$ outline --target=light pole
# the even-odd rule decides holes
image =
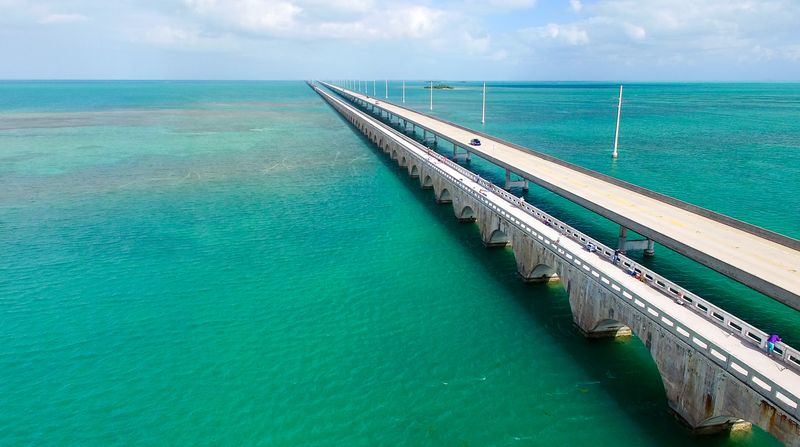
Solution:
[[[616,128],[615,137],[614,148],[612,156],[614,159],[618,158],[618,141],[619,131],[621,112],[621,108],[623,92],[623,87],[624,86],[620,85],[619,101],[618,106],[618,110]]]
[[[433,84],[431,80],[430,83],[430,109],[432,112],[433,108],[433,100],[432,102],[433,96]]]
[[[405,103],[405,82],[403,79],[402,84],[402,103]]]
[[[481,123],[485,125],[485,118],[486,98],[486,83],[484,80],[483,89],[483,93],[482,112],[482,116]]]
[[[388,99],[388,80],[385,80],[385,99]]]

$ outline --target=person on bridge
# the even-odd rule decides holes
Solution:
[[[612,263],[616,265],[619,263],[620,259],[619,254],[620,254],[620,250],[615,250],[612,259]]]
[[[771,356],[774,350],[775,346],[775,344],[782,341],[782,340],[779,335],[775,334],[773,334],[768,337],[767,342],[767,348],[766,348],[768,357],[769,356]]]

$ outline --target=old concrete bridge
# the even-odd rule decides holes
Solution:
[[[613,250],[514,196],[454,162],[429,149],[375,116],[386,112],[338,87],[337,91],[364,108],[372,108],[371,113],[335,96],[316,85],[309,85],[348,121],[420,182],[422,188],[431,189],[438,203],[451,203],[457,220],[478,223],[483,243],[489,247],[510,245],[515,256],[519,275],[527,281],[560,280],[567,292],[575,324],[589,337],[610,337],[634,333],[647,346],[660,373],[670,407],[683,422],[699,433],[719,431],[754,423],[788,445],[800,447],[800,352],[782,343],[778,344],[774,357],[764,355],[766,333],[626,257],[613,260]],[[597,247],[596,253],[584,250],[588,242]]]

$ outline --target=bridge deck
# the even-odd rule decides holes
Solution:
[[[788,246],[698,214],[674,205],[541,157],[534,153],[510,146],[503,141],[480,133],[482,146],[469,146],[469,141],[477,136],[476,132],[412,110],[331,85],[325,84],[330,88],[349,94],[439,135],[500,166],[507,168],[520,175],[635,231],[714,269],[793,308],[800,310],[800,250]]]
[[[785,390],[791,400],[800,397],[800,374],[767,356],[754,345],[746,342],[688,308],[677,303],[657,290],[632,277],[616,266],[596,254],[587,251],[578,243],[567,238],[559,238],[559,232],[507,200],[476,182],[473,177],[461,173],[443,160],[430,157],[418,144],[400,139],[395,139],[409,151],[415,153],[419,159],[457,180],[460,187],[468,189],[480,195],[499,208],[552,241],[560,240],[557,246],[562,249],[564,256],[568,253],[599,273],[599,277],[608,279],[610,284],[617,284],[644,302],[642,309],[653,309],[661,315],[668,315],[676,327],[685,327],[693,334],[697,335],[717,346],[723,351],[745,365],[748,370],[766,378]],[[648,318],[655,319],[663,326],[659,319],[645,312]],[[769,394],[769,399],[775,401],[774,390]]]

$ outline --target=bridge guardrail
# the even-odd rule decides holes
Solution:
[[[547,245],[567,262],[599,279],[602,286],[642,314],[699,351],[706,357],[754,389],[784,411],[800,420],[800,398],[751,368],[724,349],[689,328],[685,328],[666,316],[667,312],[657,306],[645,303],[635,298],[636,294],[624,286],[594,270],[555,242],[541,234],[463,183],[463,179],[458,179],[428,161],[425,157],[431,157],[479,184],[536,219],[562,230],[561,234],[570,238],[582,245],[587,242],[596,243],[599,256],[609,259],[614,253],[606,246],[565,224],[468,170],[383,123],[378,122],[382,127],[382,131],[391,133],[407,142],[426,156],[421,156],[409,151],[419,162],[427,164],[460,189],[506,218],[508,222]],[[643,268],[639,271],[651,273],[653,280],[662,280],[663,288],[650,285],[665,295],[670,296],[668,290],[672,283],[660,276]],[[766,335],[754,327],[729,314],[725,313],[729,321],[741,322],[743,328]],[[692,306],[692,310],[708,318],[711,307],[704,311],[697,310]],[[692,293],[693,304],[707,303]],[[783,354],[785,357],[793,348],[784,345]],[[636,263],[625,257],[631,268],[640,267]],[[330,104],[346,115],[347,109],[342,110],[334,103]],[[326,97],[324,92],[314,87],[319,94]],[[715,310],[724,311],[708,303]]]
[[[730,332],[734,333],[741,339],[751,344],[757,345],[761,350],[766,351],[767,338],[769,334],[700,297],[691,291],[680,286],[622,254],[618,254],[620,260],[617,266],[623,270],[631,269],[640,275],[647,284],[673,299],[685,301],[693,311],[704,316],[708,320]],[[529,204],[524,203],[526,211],[546,222],[557,227],[564,232],[566,236],[583,244],[591,243],[596,246],[599,255],[611,261],[614,255],[614,250],[593,238],[576,230],[568,225]],[[800,350],[794,348],[783,342],[775,344],[774,355],[789,367],[796,371],[800,372]],[[475,177],[475,173],[455,164],[459,170]],[[505,198],[519,199],[504,190],[500,190]],[[484,179],[485,183],[497,189],[498,187]]]

